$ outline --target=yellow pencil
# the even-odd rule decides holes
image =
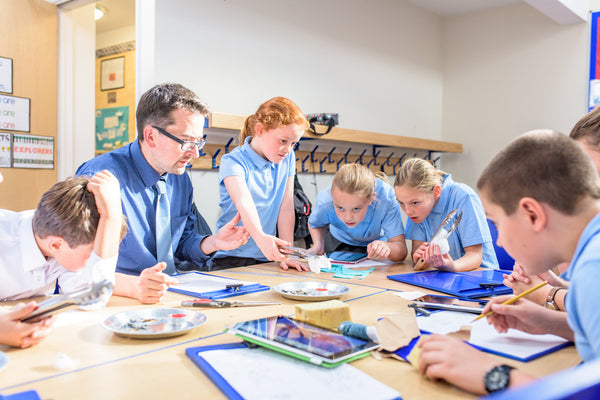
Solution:
[[[502,303],[500,304],[504,305],[508,305],[511,304],[515,302],[521,298],[546,285],[547,283],[548,282],[543,282],[525,291],[518,295],[517,295]],[[470,322],[474,322],[480,319],[488,316],[492,314],[493,312],[494,311],[490,311],[485,314],[482,314],[477,317],[472,321]]]

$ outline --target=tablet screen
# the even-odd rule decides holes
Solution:
[[[350,263],[356,263],[361,261],[367,258],[367,253],[359,253],[340,251],[333,251],[335,252],[328,253],[327,256],[330,260],[334,261]]]
[[[377,348],[377,344],[373,342],[368,342],[360,339],[349,337],[318,327],[282,316],[271,317],[238,323],[232,329],[234,333],[263,339],[265,343],[274,342],[331,360],[368,349]]]

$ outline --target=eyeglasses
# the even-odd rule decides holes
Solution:
[[[167,137],[180,144],[181,150],[186,151],[193,151],[197,147],[200,151],[206,143],[205,139],[201,139],[198,141],[184,141],[173,135],[169,133],[163,129],[157,126],[152,125],[152,127],[159,131],[163,135]]]

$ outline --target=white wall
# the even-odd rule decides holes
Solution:
[[[474,186],[482,170],[495,153],[515,136],[532,129],[551,128],[568,134],[574,123],[587,112],[587,81],[589,73],[589,23],[559,25],[528,5],[522,4],[445,19],[443,29],[444,67],[443,140],[463,143],[464,153],[443,155],[443,168],[454,175],[455,179]]]
[[[443,154],[441,166],[458,180],[474,186],[479,173],[496,151],[519,133],[535,128],[550,127],[567,133],[576,120],[586,112],[589,39],[589,24],[560,25],[524,3],[466,15],[442,18],[419,8],[405,0],[344,1],[330,0],[296,2],[291,0],[204,0],[154,0],[149,7],[156,7],[155,34],[147,38],[156,42],[148,64],[140,93],[159,81],[176,81],[184,84],[209,101],[215,111],[246,115],[252,113],[262,101],[277,95],[289,96],[306,112],[339,112],[342,127],[464,143],[464,154]],[[212,228],[219,214],[216,173],[211,171],[192,171],[192,180],[196,188],[195,199]],[[332,175],[304,175],[299,178],[310,197],[329,183]],[[209,132],[209,141],[219,141],[219,133]],[[591,0],[592,9],[599,6],[600,0]]]
[[[188,86],[210,103],[214,111],[245,115],[253,113],[261,102],[279,94],[293,99],[304,112],[339,112],[341,127],[434,139],[441,139],[442,85],[441,18],[404,1],[390,0],[357,1],[337,0],[299,2],[291,0],[208,0],[200,2],[193,0],[156,0],[155,62],[154,83],[176,81]],[[218,216],[218,196],[196,190],[196,202],[212,227]],[[318,175],[315,187],[313,176],[309,175],[300,178],[309,196],[314,197],[315,189],[321,189],[330,183],[332,175]],[[216,173],[193,171],[192,177],[195,187],[212,188],[217,191]]]

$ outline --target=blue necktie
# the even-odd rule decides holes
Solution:
[[[162,177],[155,185],[158,193],[156,207],[156,253],[158,262],[166,262],[167,266],[163,272],[171,275],[176,272],[174,262],[172,246],[170,207],[169,200],[167,196],[166,185],[166,178]]]

